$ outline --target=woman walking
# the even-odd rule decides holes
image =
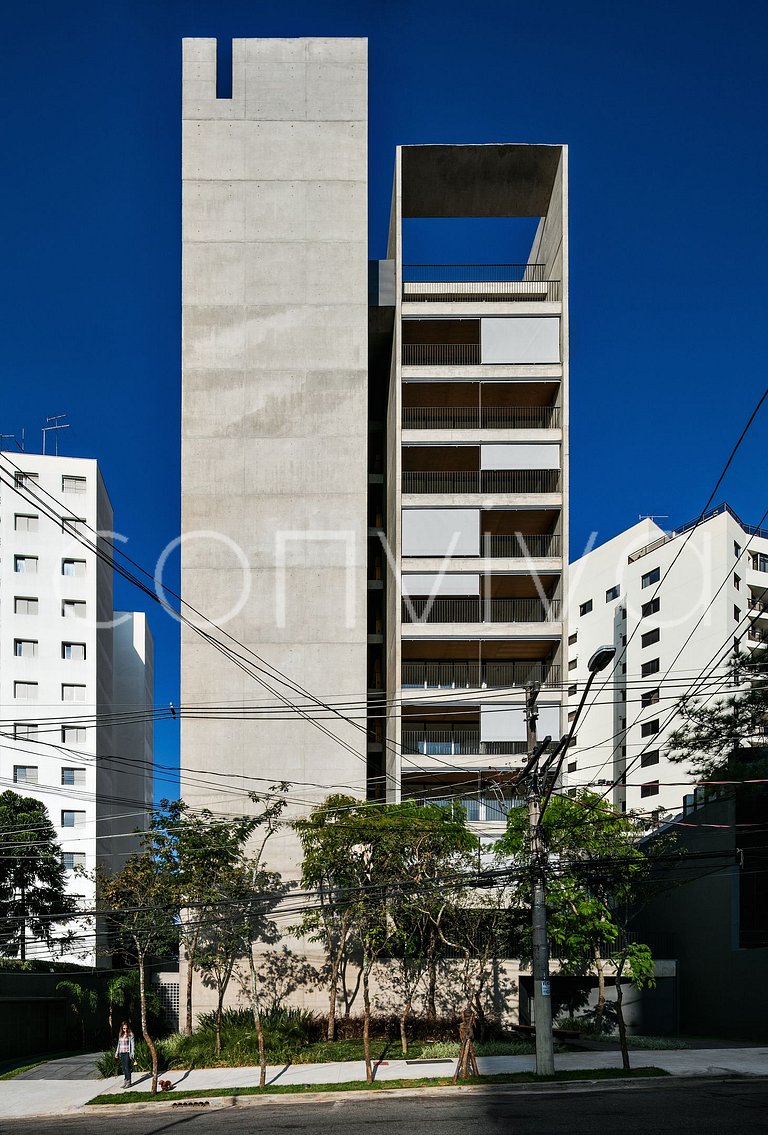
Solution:
[[[131,1088],[131,1072],[135,1049],[133,1034],[129,1022],[123,1022],[120,1028],[115,1055],[120,1061],[124,1077],[123,1088]]]

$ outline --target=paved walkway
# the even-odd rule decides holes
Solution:
[[[102,1079],[96,1065],[103,1055],[103,1051],[92,1053],[84,1054],[48,1061],[20,1074],[14,1079],[18,1081],[27,1080],[46,1080],[61,1081],[74,1080],[81,1081]]]
[[[78,1110],[97,1094],[121,1094],[123,1078],[115,1077],[100,1081],[37,1079],[32,1082],[20,1078],[0,1083],[0,1117],[13,1117],[66,1114]],[[630,1054],[633,1067],[656,1066],[676,1076],[768,1075],[768,1047],[693,1049],[678,1051],[635,1051]],[[268,1067],[267,1084],[294,1084],[307,1085],[365,1080],[364,1064],[360,1061]],[[251,1068],[207,1069],[162,1073],[179,1091],[258,1086],[259,1069]],[[377,1080],[412,1079],[451,1076],[455,1060],[415,1061],[393,1060],[376,1065]],[[612,1052],[559,1053],[555,1058],[557,1071],[622,1066],[620,1053]],[[534,1056],[498,1056],[478,1058],[480,1073],[492,1074],[535,1070]],[[134,1077],[134,1090],[149,1092],[151,1077],[145,1073]]]

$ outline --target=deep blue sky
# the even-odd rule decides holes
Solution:
[[[449,0],[259,4],[225,0],[93,0],[26,3],[4,8],[0,78],[4,175],[0,184],[4,237],[0,269],[0,433],[27,431],[28,448],[38,447],[44,416],[66,410],[73,427],[62,436],[61,453],[98,457],[131,555],[150,568],[179,527],[180,68],[182,36],[364,35],[370,40],[370,252],[384,255],[394,145],[415,142],[568,142],[570,149],[572,424],[572,548],[577,553],[594,528],[605,540],[646,513],[669,514],[672,526],[697,515],[766,381],[763,344],[766,249],[766,7],[761,3],[581,1],[455,3]],[[763,411],[720,493],[749,522],[757,522],[768,504],[765,481],[766,415]],[[154,611],[158,704],[179,700],[177,627]],[[177,750],[175,725],[158,729],[157,761],[174,761]],[[144,598],[117,580],[118,603],[142,609]]]

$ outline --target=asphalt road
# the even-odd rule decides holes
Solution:
[[[492,1087],[475,1089],[465,1095],[443,1095],[438,1088],[407,1096],[385,1095],[361,1098],[349,1094],[345,1099],[314,1101],[284,1098],[279,1102],[201,1111],[161,1107],[130,1115],[95,1108],[82,1116],[3,1120],[0,1116],[0,1131],[5,1135],[85,1135],[109,1131],[127,1135],[249,1135],[255,1132],[303,1132],[309,1135],[392,1135],[392,1131],[422,1135],[483,1135],[502,1132],[507,1135],[662,1135],[692,1133],[699,1135],[766,1135],[768,1131],[768,1080],[708,1083],[702,1080],[683,1084],[633,1086],[607,1090],[580,1089],[559,1093],[503,1093]]]

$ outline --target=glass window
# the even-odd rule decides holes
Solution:
[[[568,645],[572,645],[576,644],[578,636],[578,632],[575,632],[569,636],[568,641]]]
[[[38,783],[38,766],[30,766],[14,765],[13,776],[14,783],[21,784],[34,784]]]
[[[591,599],[579,605],[579,612],[580,616],[586,615],[586,614],[591,612],[593,608],[593,602]]]
[[[86,490],[86,477],[66,475],[62,477],[62,492],[77,493],[84,493]]]
[[[85,786],[85,768],[65,767],[61,771],[61,784],[67,786]]]
[[[14,654],[16,657],[33,658],[37,656],[38,652],[38,642],[35,640],[14,639]]]
[[[14,482],[17,487],[22,487],[26,485],[32,485],[39,480],[39,475],[36,473],[19,471],[14,474]]]
[[[641,736],[649,736],[658,733],[660,726],[659,719],[653,719],[642,724],[641,729]]]
[[[62,615],[66,618],[84,618],[86,614],[86,605],[84,601],[72,600],[63,600],[62,605]]]
[[[645,798],[657,795],[659,794],[659,781],[654,781],[641,785],[641,793],[640,791],[641,798]]]
[[[660,597],[656,597],[641,606],[641,616],[646,617],[658,612],[660,609]]]
[[[18,596],[14,598],[14,613],[25,615],[38,615],[38,599],[31,597],[22,597]]]
[[[659,672],[660,668],[660,660],[657,658],[642,664],[641,669],[641,676],[646,677]]]
[[[654,750],[649,750],[641,755],[641,767],[647,767],[659,764],[660,750],[656,749]]]
[[[29,739],[34,740],[37,733],[38,727],[37,723],[25,722],[14,723],[14,739]]]
[[[660,640],[660,628],[655,628],[641,635],[641,644],[643,648],[656,643]]]
[[[39,521],[39,516],[30,514],[16,514],[14,526],[16,532],[25,532],[29,533],[38,531]]]
[[[609,602],[619,598],[620,594],[620,586],[621,585],[617,584],[606,590],[606,602]]]
[[[86,646],[84,643],[62,642],[62,658],[66,660],[81,661],[85,660],[86,656]]]
[[[571,671],[575,670],[577,667],[577,659],[575,658],[568,662],[568,670]]]
[[[84,852],[77,852],[65,851],[63,854],[63,863],[65,870],[72,870],[76,868],[84,868],[86,857]]]
[[[644,588],[660,581],[660,568],[656,567],[641,576],[641,587]]]
[[[86,561],[75,559],[64,559],[62,562],[62,575],[68,577],[84,577],[86,574]]]
[[[73,810],[62,810],[61,815],[61,827],[66,828],[73,828],[85,826],[85,811]]]
[[[576,695],[578,687],[576,683],[568,686],[568,696],[571,697]]]
[[[37,574],[38,562],[38,557],[20,555],[14,556],[14,572],[20,574]]]
[[[85,702],[86,698],[86,686],[83,684],[62,684],[61,688],[62,694],[62,700],[66,702]]]
[[[18,681],[14,683],[14,697],[19,700],[36,700],[38,696],[38,682],[24,682]]]
[[[641,707],[645,708],[659,701],[660,692],[658,688],[642,693],[641,698]]]
[[[86,728],[81,726],[66,726],[62,728],[62,741],[65,745],[82,744],[87,740]]]

